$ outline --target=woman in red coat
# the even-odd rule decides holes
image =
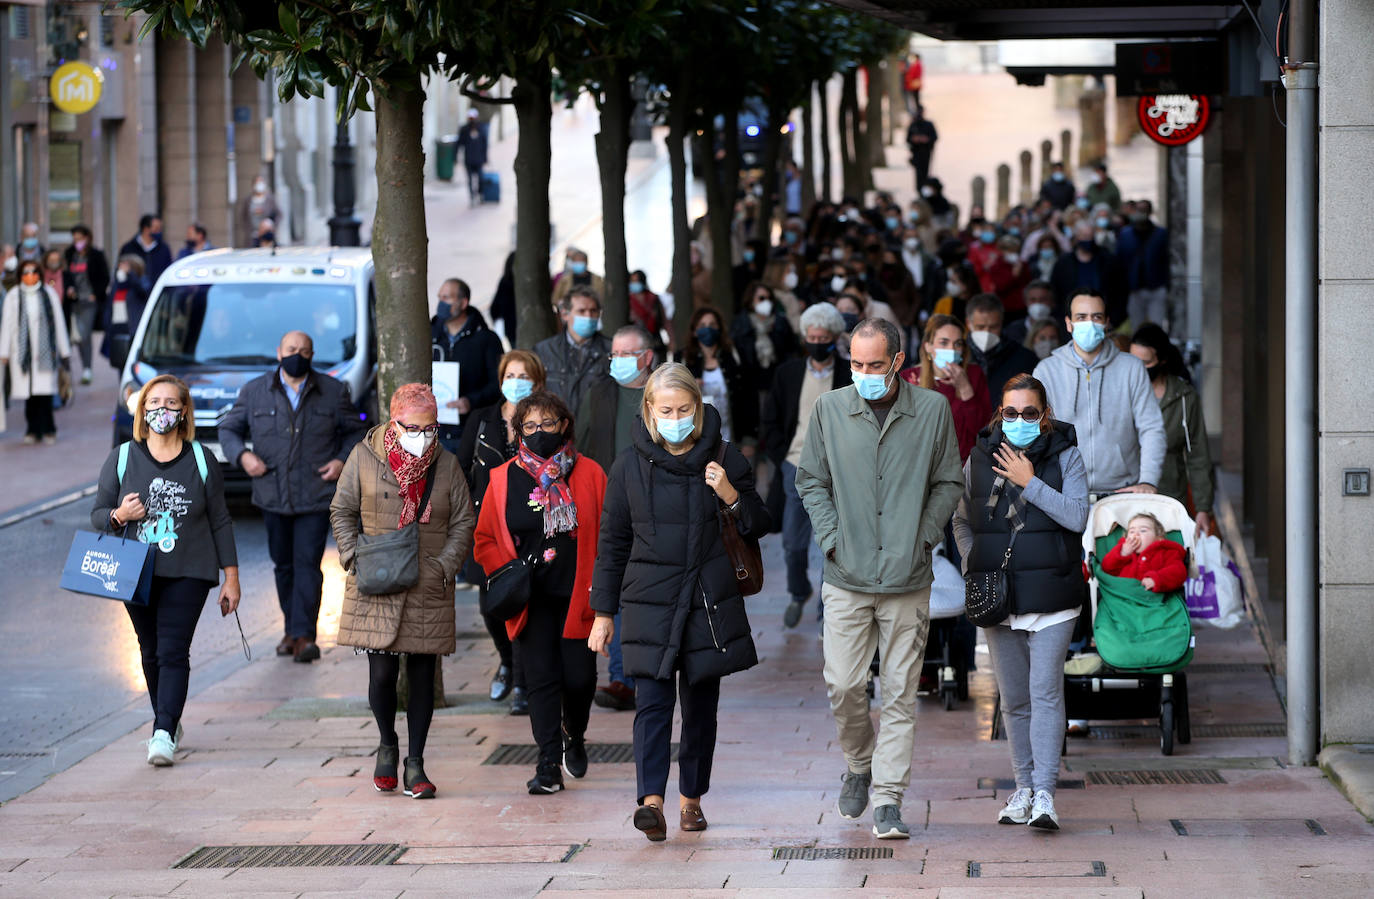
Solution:
[[[1140,514],[1129,520],[1125,535],[1100,563],[1104,571],[1113,576],[1139,580],[1146,589],[1161,594],[1170,594],[1182,588],[1187,577],[1186,554],[1184,547],[1166,538],[1163,526],[1152,515]]]
[[[563,772],[576,779],[586,775],[585,734],[596,684],[595,656],[586,645],[594,617],[588,598],[596,558],[606,474],[592,459],[578,455],[572,443],[573,417],[559,396],[538,390],[517,403],[511,424],[521,439],[516,457],[492,470],[474,536],[474,558],[489,576],[519,555],[536,557],[528,607],[505,625],[511,638],[519,644],[525,676],[532,734],[540,750],[535,777],[526,784],[531,795],[554,793],[564,789]]]
[[[949,400],[954,420],[961,460],[966,461],[982,428],[987,425],[992,413],[990,397],[985,376],[980,367],[972,362],[965,364],[966,340],[965,329],[958,319],[950,315],[934,314],[927,321],[920,349],[920,364],[903,370],[900,375],[909,382],[924,388],[937,390]]]

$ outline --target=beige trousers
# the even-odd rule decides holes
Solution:
[[[929,588],[900,594],[874,594],[851,591],[825,583],[822,592],[824,607],[824,676],[841,747],[851,772],[872,774],[872,806],[901,805],[905,789],[909,785],[914,739],[915,701],[929,625]],[[868,673],[876,648],[879,652],[882,705],[879,728],[875,734],[866,691]]]

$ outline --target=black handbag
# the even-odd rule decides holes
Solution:
[[[536,556],[532,555],[524,557],[518,556],[500,567],[487,578],[485,592],[481,595],[479,605],[482,613],[502,621],[507,621],[516,617],[525,609],[529,602]]]
[[[416,520],[397,530],[369,536],[359,531],[354,556],[355,581],[358,592],[364,595],[391,595],[407,590],[419,583],[419,520],[429,502],[437,472],[437,465],[432,464],[426,475],[426,483],[417,509]]]
[[[1020,527],[1012,531],[1001,565],[994,571],[965,573],[966,598],[965,613],[970,623],[980,627],[990,627],[1000,624],[1008,618],[1011,609],[1012,589],[1008,570],[1014,544]]]

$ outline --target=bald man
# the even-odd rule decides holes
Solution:
[[[278,367],[246,384],[218,431],[225,456],[252,478],[252,503],[262,511],[275,575],[279,602],[285,621],[284,636],[277,648],[277,656],[292,656],[296,662],[309,663],[321,657],[316,641],[316,624],[322,592],[321,562],[329,529],[329,509],[337,480],[350,451],[363,435],[363,422],[350,397],[347,385],[313,368],[313,341],[307,333],[294,330],[283,335],[277,350]]]

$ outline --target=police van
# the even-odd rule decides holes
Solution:
[[[143,385],[158,374],[174,374],[188,384],[195,406],[196,438],[224,464],[217,428],[248,381],[277,367],[276,351],[283,334],[296,329],[311,335],[314,345],[313,368],[347,383],[362,420],[375,420],[377,407],[374,267],[367,248],[318,248],[228,249],[211,250],[176,261],[159,277],[134,333],[111,340],[111,363],[123,372],[113,418],[115,445],[132,438],[133,419],[130,407]],[[242,476],[233,467],[225,475]]]

